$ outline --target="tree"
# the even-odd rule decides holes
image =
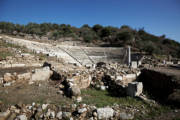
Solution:
[[[47,23],[44,23],[40,24],[40,30],[44,36],[51,28],[50,25]]]
[[[30,23],[26,25],[25,28],[25,32],[29,34],[34,34],[41,35],[42,33],[40,29],[40,28],[39,24],[34,23]]]
[[[152,55],[153,54],[155,49],[154,46],[150,45],[148,45],[147,47],[146,45],[145,51]]]
[[[81,28],[91,28],[88,24],[84,24]]]
[[[57,24],[52,24],[52,29],[54,30],[58,30],[59,29],[59,25]]]
[[[61,37],[63,37],[63,35],[62,31],[56,31],[52,32],[52,34],[50,38],[56,40],[57,40]]]
[[[13,23],[7,22],[0,22],[0,29],[1,29],[3,33],[7,33],[12,34],[15,29],[15,25]]]
[[[83,37],[85,42],[90,42],[95,39],[97,38],[97,37],[96,33],[89,28],[87,27],[82,27],[80,31],[81,35],[80,33],[80,36]]]
[[[150,55],[155,54],[161,54],[160,46],[157,45],[150,41],[148,42],[144,42],[144,46],[143,47],[145,48],[143,48],[145,52],[149,53]]]
[[[178,58],[180,58],[180,49],[177,54]]]
[[[130,32],[121,32],[117,34],[116,37],[116,41],[121,41],[125,44],[130,44],[131,43],[133,38],[133,34]]]
[[[24,30],[24,26],[19,24],[16,24],[15,26],[15,30],[18,32],[23,32]]]
[[[117,34],[119,29],[115,27],[110,26],[106,26],[108,27],[104,27],[101,31],[101,35],[100,33],[101,38],[108,37],[110,38],[116,36],[116,34]]]
[[[131,28],[127,25],[122,25],[120,29],[130,29],[131,31]]]
[[[110,36],[112,33],[111,29],[108,27],[106,27],[102,29],[101,32],[101,36],[102,38]]]
[[[98,24],[94,25],[92,28],[96,33],[100,33],[100,32],[103,28],[104,27]]]

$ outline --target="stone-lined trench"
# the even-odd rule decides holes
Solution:
[[[141,75],[138,77],[138,81],[143,82],[143,87],[145,92],[153,99],[163,104],[168,104],[172,105],[176,107],[180,107],[180,76],[170,74],[158,71],[146,69],[144,69],[141,71]]]

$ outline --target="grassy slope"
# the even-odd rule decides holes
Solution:
[[[108,92],[107,91],[103,91],[89,88],[89,89],[82,90],[82,93],[83,99],[82,103],[84,103],[97,106],[98,107],[111,106],[115,104],[117,104],[123,107],[123,108],[128,107],[136,108],[137,109],[141,111],[135,116],[136,118],[137,119],[152,118],[161,114],[163,114],[171,110],[170,109],[168,106],[164,106],[156,104],[157,105],[152,104],[148,104],[144,102],[141,100],[135,98],[129,97],[116,97],[110,96]],[[142,111],[146,111],[147,112],[146,114],[142,114]]]

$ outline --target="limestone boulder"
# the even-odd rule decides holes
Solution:
[[[121,114],[119,115],[121,120],[130,120],[134,118],[134,115],[129,113],[121,112],[123,113],[119,113]]]
[[[73,85],[70,89],[69,87],[70,91],[69,89],[71,95],[73,96],[77,96],[81,95],[81,91],[79,87],[75,85]]]
[[[28,120],[26,116],[27,115],[22,114],[24,115],[21,115],[17,116],[17,120]]]
[[[5,73],[3,77],[3,81],[4,83],[11,82],[14,80],[15,80],[14,74],[13,76],[11,73]]]
[[[32,75],[32,77],[31,82],[40,81],[46,81],[50,78],[53,73],[53,71],[51,71],[49,67],[42,67],[44,68],[36,69],[35,70],[35,71]]]
[[[4,112],[0,112],[0,120],[6,120],[6,119],[10,114],[10,110],[8,110]]]
[[[87,112],[87,108],[82,108],[78,110],[78,113],[83,114],[81,113]]]
[[[70,120],[71,116],[71,113],[69,112],[63,112],[62,115],[63,120]]]
[[[111,108],[108,107],[104,108],[98,108],[97,111],[97,115],[98,119],[101,119],[99,120],[104,119],[108,119],[112,117],[113,117],[114,113],[114,110]]]
[[[78,103],[81,102],[82,102],[82,97],[80,96],[78,96],[76,100]]]
[[[59,120],[63,119],[62,118],[62,112],[61,111],[57,113],[56,118]]]
[[[90,75],[86,74],[87,75],[78,75],[73,77],[72,80],[73,78],[73,83],[77,85],[80,89],[84,89],[90,86],[92,79]]]

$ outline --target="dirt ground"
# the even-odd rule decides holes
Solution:
[[[46,82],[41,82],[30,85],[29,86],[28,81],[26,81],[22,83],[17,82],[8,87],[3,87],[1,84],[0,89],[0,101],[2,101],[4,106],[1,106],[0,104],[0,112],[1,110],[1,109],[5,109],[10,105],[18,104],[19,103],[28,104],[32,104],[32,102],[39,103],[44,103],[63,104],[70,103],[73,101],[69,98],[63,97],[62,95],[57,93],[59,89],[56,86],[56,81],[52,81],[50,80]],[[10,68],[0,69],[0,77],[3,77],[4,74],[8,72],[11,73],[15,72],[19,74],[20,73],[24,73],[30,71],[34,69],[33,67],[20,67],[18,68]]]
[[[60,105],[68,103],[71,103],[72,101],[70,98],[64,97],[60,94],[57,93],[58,89],[53,84],[55,83],[44,82],[42,83],[38,83],[30,85],[26,84],[28,83],[16,84],[16,83],[13,85],[9,87],[4,87],[0,86],[0,99],[4,104],[5,105],[4,108],[9,107],[7,106],[16,104],[20,103],[27,104],[32,104],[33,102],[42,104],[43,103],[50,103]]]

